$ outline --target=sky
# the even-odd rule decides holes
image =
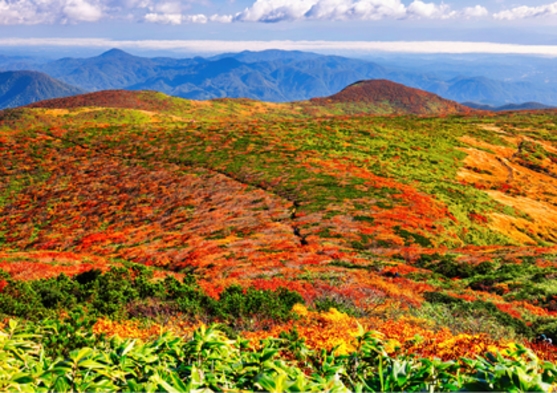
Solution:
[[[50,50],[58,53],[73,54],[89,53],[116,47],[134,52],[213,53],[246,50],[259,50],[273,48],[306,50],[325,53],[356,53],[379,52],[414,53],[514,53],[557,57],[557,3],[545,0],[444,0],[149,0],[0,0],[0,53],[17,52],[33,53]]]

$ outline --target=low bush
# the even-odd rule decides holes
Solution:
[[[142,266],[134,266],[130,268],[114,268],[104,273],[96,270],[89,271],[70,278],[62,274],[56,278],[25,282],[7,279],[7,283],[0,295],[0,313],[5,315],[19,317],[35,321],[50,317],[55,318],[62,312],[73,313],[84,313],[83,317],[96,316],[105,316],[115,319],[127,319],[131,317],[156,317],[179,312],[194,319],[202,319],[208,322],[219,321],[240,328],[247,328],[255,321],[267,321],[283,322],[293,317],[291,310],[294,304],[305,302],[299,293],[282,288],[274,291],[232,286],[225,289],[217,300],[205,294],[192,275],[187,275],[182,282],[169,275],[164,281],[154,281],[150,270]]]

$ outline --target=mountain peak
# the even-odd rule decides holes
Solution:
[[[106,58],[116,58],[129,57],[133,57],[132,55],[120,49],[116,48],[113,48],[101,54],[99,57]]]

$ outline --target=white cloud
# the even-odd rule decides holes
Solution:
[[[425,3],[419,0],[417,0],[408,5],[407,12],[408,16],[412,17],[428,19],[448,19],[457,16],[457,11],[451,11],[449,6],[443,3],[439,5],[432,3]]]
[[[169,24],[174,25],[178,25],[182,23],[182,16],[180,13],[176,14],[171,13],[169,14],[149,13],[145,15],[145,21],[151,23]]]
[[[29,18],[31,16],[35,14],[34,9],[28,9],[28,4],[12,4],[8,3],[4,0],[5,1],[0,1],[0,24],[8,25],[15,24],[25,24]]]
[[[113,40],[98,38],[0,38],[0,47],[23,47],[27,46],[46,47],[81,47],[92,48],[96,47],[102,50],[116,47],[126,49],[172,50],[190,53],[210,53],[237,52],[245,50],[259,51],[269,49],[312,51],[319,53],[352,54],[357,53],[361,54],[378,52],[411,53],[463,54],[472,53],[534,55],[557,57],[557,45],[525,45],[482,42],[438,41],[396,41],[392,42],[342,41],[230,41],[204,40],[142,40],[138,41],[120,40]]]
[[[400,0],[257,0],[244,10],[233,15],[210,15],[188,12],[193,3],[207,5],[207,0],[0,0],[0,24],[7,25],[28,24],[95,22],[103,18],[138,20],[151,23],[172,24],[217,22],[221,23],[240,22],[273,22],[311,20],[332,21],[398,19],[445,19],[461,17],[465,18],[480,17],[487,15],[487,10],[481,6],[471,7],[454,11],[448,4],[424,0],[414,0],[407,6]]]
[[[351,0],[318,0],[303,16],[308,19],[327,20],[345,20],[349,19],[370,20],[377,20],[385,18],[399,18],[405,16],[406,8],[399,0],[359,0],[355,1]]]
[[[192,15],[184,15],[184,11],[188,10],[192,3],[203,3],[203,0],[78,0],[0,0],[0,25],[37,24],[95,22],[105,18],[141,20],[173,24],[192,21],[199,24],[206,16]]]
[[[164,24],[178,25],[184,23],[196,23],[203,24],[208,22],[209,18],[202,14],[195,15],[169,14],[164,14],[150,13],[145,16],[145,22]]]
[[[329,21],[340,20],[378,20],[388,18],[402,19],[406,18],[429,19],[447,19],[462,16],[467,18],[487,16],[487,11],[483,6],[469,7],[461,11],[453,11],[450,6],[442,2],[439,4],[431,2],[427,3],[421,0],[415,0],[406,7],[401,0],[257,0],[251,6],[234,15],[233,21],[252,22],[275,22],[305,20],[325,20]]]
[[[6,25],[27,24],[27,25],[47,23],[59,23],[92,22],[97,21],[102,18],[104,6],[95,0],[90,1],[84,0],[57,0],[53,1],[43,0],[0,0],[0,25]]]
[[[208,22],[206,21],[210,20],[205,15],[201,14],[196,14],[198,15],[184,15],[183,17],[183,21],[186,23],[199,23],[203,24]]]
[[[234,20],[238,21],[259,22],[274,22],[298,20],[304,17],[305,13],[309,11],[316,2],[315,0],[257,0],[254,4],[243,11],[236,14]]]
[[[62,10],[63,14],[67,17],[69,21],[77,22],[81,21],[88,22],[94,22],[100,20],[102,16],[102,7],[98,4],[92,4],[84,0],[69,0],[65,5]]]
[[[210,15],[209,19],[211,22],[226,23],[231,23],[233,19],[234,18],[230,15],[221,15],[215,14],[211,16]]]
[[[532,7],[526,6],[522,6],[499,12],[493,15],[494,18],[500,20],[514,20],[548,16],[557,15],[557,2],[550,4]]]
[[[489,15],[489,11],[485,7],[478,5],[474,6],[476,7],[467,7],[465,8],[461,11],[461,15],[466,18],[478,18],[485,17]]]

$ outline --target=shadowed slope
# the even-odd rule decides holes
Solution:
[[[14,107],[24,105],[34,102],[51,98],[69,96],[84,93],[84,90],[77,87],[66,84],[40,72],[28,71],[9,71],[0,73],[0,109]]]

